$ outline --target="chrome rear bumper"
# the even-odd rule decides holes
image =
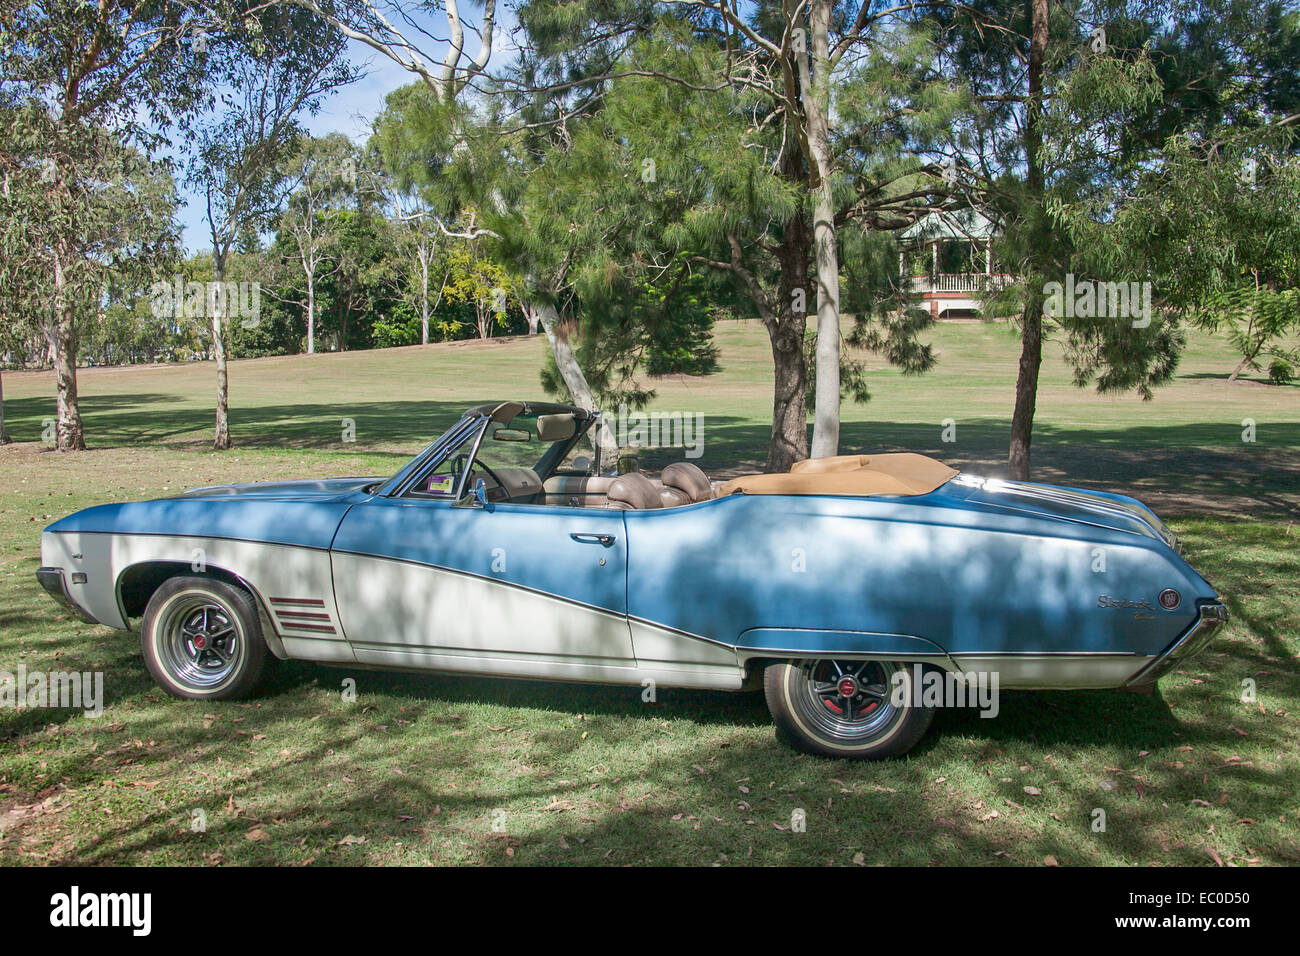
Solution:
[[[1217,630],[1228,618],[1227,606],[1220,602],[1200,605],[1198,620],[1163,653],[1132,677],[1125,686],[1138,686],[1152,683],[1177,664],[1189,659],[1199,652],[1206,645]]]

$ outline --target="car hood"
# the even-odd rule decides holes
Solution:
[[[247,483],[207,486],[189,489],[177,497],[222,497],[292,499],[317,499],[340,496],[360,490],[369,485],[385,481],[383,477],[352,477],[305,481],[284,481]]]
[[[193,489],[175,496],[144,501],[112,503],[82,509],[46,527],[45,532],[60,534],[141,534],[196,538],[226,538],[328,549],[343,515],[361,497],[360,490],[382,479],[370,478],[346,478],[315,481],[275,482],[214,486]]]

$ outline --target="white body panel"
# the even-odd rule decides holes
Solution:
[[[632,684],[649,680],[667,686],[733,689],[740,686],[744,674],[734,651],[661,629],[630,624],[625,616],[501,582],[429,566],[353,554],[333,554],[337,596],[343,627],[350,639],[358,662],[377,666],[522,677]]]
[[[69,574],[87,568],[87,583],[68,585],[72,598],[97,619],[116,627],[128,627],[119,598],[118,583],[123,571],[136,564],[160,561],[180,562],[200,572],[210,567],[227,571],[242,579],[254,593],[263,617],[263,631],[276,655],[306,660],[350,662],[356,660],[339,624],[333,589],[329,553],[318,549],[217,538],[161,535],[86,533],[45,533],[42,537],[42,565],[63,568]]]

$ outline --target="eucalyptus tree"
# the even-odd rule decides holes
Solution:
[[[454,128],[448,121],[451,114],[424,83],[412,83],[387,95],[384,109],[374,121],[367,147],[374,187],[390,219],[396,223],[413,254],[419,290],[418,305],[421,322],[421,344],[429,343],[431,313],[444,294],[449,273],[445,273],[439,293],[431,307],[430,292],[435,262],[448,243],[446,222],[456,216],[460,204],[447,170],[454,145]]]
[[[476,17],[466,17],[459,0],[279,0],[283,4],[300,6],[325,19],[348,38],[369,48],[420,79],[442,105],[452,105],[471,83],[483,74],[491,57],[496,34],[497,0],[478,0],[471,4],[482,12]],[[419,22],[421,17],[446,23],[447,35],[440,38],[432,27]],[[477,38],[470,42],[467,33]]]
[[[277,219],[277,229],[291,238],[296,253],[295,261],[303,276],[302,303],[306,325],[306,351],[314,354],[316,344],[317,290],[319,281],[339,264],[336,234],[339,222],[334,213],[350,204],[355,195],[359,166],[358,150],[343,133],[333,133],[321,138],[299,136],[286,162],[285,174],[295,185]]]
[[[315,13],[296,7],[277,9],[264,7],[236,13],[230,26],[211,42],[210,65],[222,83],[217,100],[197,125],[191,143],[186,179],[204,199],[211,247],[214,294],[208,297],[217,380],[214,448],[230,448],[228,377],[227,373],[229,297],[225,292],[228,257],[237,241],[265,230],[295,184],[285,169],[301,134],[300,117],[317,112],[325,95],[357,78],[359,71],[346,60],[346,39]],[[256,316],[244,316],[245,321],[256,322]]]
[[[77,322],[96,305],[106,269],[117,259],[129,257],[142,266],[171,240],[171,179],[150,164],[152,155],[167,142],[167,130],[202,102],[207,84],[199,68],[203,55],[194,42],[216,23],[211,7],[181,0],[49,0],[39,4],[3,0],[4,41],[0,48],[0,84],[6,101],[19,107],[18,124],[7,129],[11,200],[17,204],[24,237],[22,266],[41,275],[56,375],[57,400],[56,445],[65,452],[86,447],[77,396]],[[4,268],[18,268],[12,260]]]

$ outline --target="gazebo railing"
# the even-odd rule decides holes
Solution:
[[[965,273],[939,273],[941,274],[917,276],[912,277],[912,290],[917,293],[978,293],[1000,289],[1016,277],[1004,274]]]

